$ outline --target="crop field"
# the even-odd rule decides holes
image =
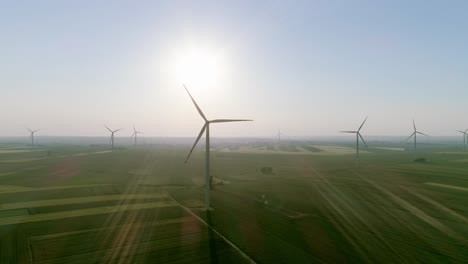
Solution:
[[[290,141],[281,143],[215,144],[212,154],[212,210],[204,211],[204,147],[197,148],[188,164],[184,161],[190,146],[165,144],[137,147],[122,147],[112,151],[100,146],[68,146],[62,145],[38,146],[33,149],[16,147],[0,148],[0,263],[247,263],[251,262],[264,263],[466,263],[468,259],[468,162],[462,162],[468,154],[451,145],[421,145],[417,154],[397,144],[389,144],[362,149],[360,163],[356,162],[354,148],[349,144]]]

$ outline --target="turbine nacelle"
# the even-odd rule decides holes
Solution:
[[[143,134],[143,132],[136,131],[130,136],[132,137],[138,134]]]
[[[123,129],[124,128],[122,128],[115,130],[111,130],[109,127],[105,126],[106,129],[110,132],[111,132],[112,136],[115,132],[117,132]]]
[[[32,135],[36,132],[40,130],[39,129],[35,130],[32,130],[28,128],[27,129]]]
[[[359,127],[358,130],[354,131],[339,131],[342,133],[350,133],[357,134],[357,136],[361,139],[363,143],[367,146],[367,144],[363,138],[360,132],[360,131],[367,120],[368,118],[368,116],[366,116],[366,117],[362,123]]]
[[[413,118],[413,122],[414,132],[405,140],[407,141],[412,137],[417,135],[418,134],[426,136],[430,136],[422,132],[418,131],[417,130],[414,119]]]
[[[138,134],[143,134],[143,132],[137,131],[135,128],[135,126],[133,126],[134,133],[131,135],[131,137],[136,136]]]
[[[193,151],[200,139],[203,135],[206,130],[211,123],[220,123],[235,122],[254,121],[250,119],[220,119],[208,120],[201,109],[196,102],[184,84],[184,87],[190,97],[200,116],[204,119],[205,123],[199,133],[194,144],[191,149],[185,161],[186,164]]]

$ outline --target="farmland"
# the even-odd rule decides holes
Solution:
[[[165,263],[249,263],[244,254],[259,263],[345,263],[349,262],[376,263],[464,263],[468,258],[468,162],[468,154],[451,145],[422,145],[417,155],[397,144],[389,144],[363,149],[358,167],[351,144],[291,141],[282,143],[214,144],[212,155],[212,175],[215,179],[212,194],[212,211],[203,211],[204,155],[202,146],[196,150],[188,165],[183,163],[189,146],[163,144],[139,147],[121,147],[111,152],[104,146],[43,145],[32,148],[12,146],[0,148],[0,263],[94,263],[98,262]],[[268,174],[261,168],[272,168]]]

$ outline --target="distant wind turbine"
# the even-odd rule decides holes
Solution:
[[[205,122],[200,132],[185,161],[186,164],[195,147],[200,139],[203,135],[205,131],[206,131],[205,158],[205,207],[208,211],[210,207],[210,191],[211,187],[210,166],[210,146],[209,125],[212,123],[236,122],[245,121],[254,121],[247,119],[220,119],[208,120],[202,111],[193,98],[185,85],[183,85],[191,99],[198,112]]]
[[[416,153],[417,145],[417,134],[428,136],[428,135],[421,132],[417,131],[414,119],[413,118],[413,122],[414,132],[405,140],[407,141],[412,137],[414,136],[414,150]]]
[[[359,159],[359,138],[361,139],[363,143],[367,146],[366,142],[365,141],[360,133],[360,131],[362,128],[368,117],[367,116],[360,126],[357,131],[341,131],[339,132],[346,133],[352,133],[356,134],[356,157],[358,161]]]
[[[110,142],[113,150],[114,148],[114,133],[119,131],[123,129],[123,128],[118,129],[116,130],[112,130],[106,126],[105,126],[108,131],[111,132],[111,135]]]
[[[31,145],[34,146],[34,134],[38,131],[40,130],[32,130],[28,128],[27,129],[30,133],[31,141]]]
[[[464,130],[466,131],[462,131],[458,130],[458,132],[463,134],[463,149],[466,150],[466,140],[468,136],[468,129]]]
[[[138,134],[142,134],[144,132],[137,131],[135,128],[135,126],[133,126],[134,132],[132,135],[133,138],[134,136],[134,144],[136,147],[137,143],[137,138]]]
[[[285,134],[281,133],[280,129],[278,129],[278,133],[277,134],[278,138],[278,142],[281,142],[281,136]]]

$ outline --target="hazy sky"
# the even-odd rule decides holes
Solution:
[[[4,1],[0,2],[0,136],[26,135],[25,126],[41,130],[40,135],[108,135],[103,125],[125,129],[120,136],[130,135],[133,123],[148,136],[196,136],[203,123],[181,85],[185,81],[208,118],[253,118],[256,122],[212,125],[213,136],[274,136],[278,127],[289,136],[336,135],[338,130],[356,129],[365,116],[370,115],[362,134],[375,135],[408,135],[412,130],[411,118],[416,118],[418,129],[432,135],[455,135],[455,130],[468,128],[468,1],[245,1]],[[202,66],[212,59],[216,69],[203,67],[204,80],[180,80],[179,61],[196,51],[204,51],[195,56]]]

